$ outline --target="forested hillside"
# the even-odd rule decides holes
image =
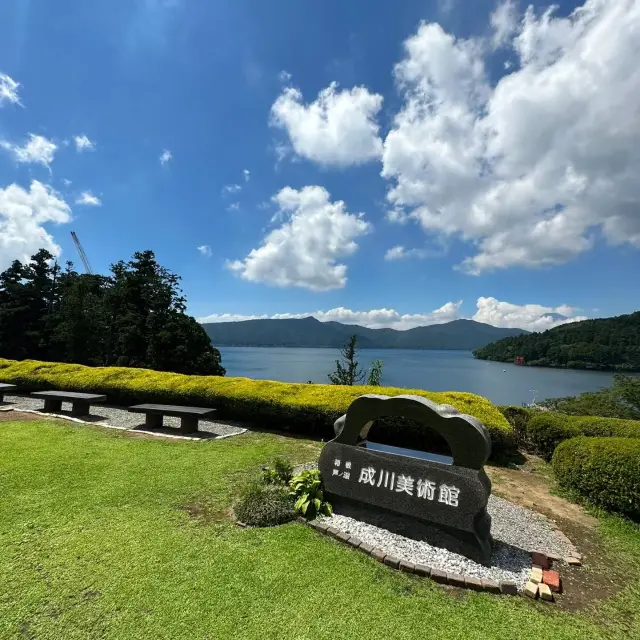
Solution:
[[[356,335],[359,348],[396,349],[447,349],[473,350],[501,337],[523,333],[521,329],[505,329],[469,320],[458,320],[446,323],[426,326],[405,330],[397,330],[389,328],[375,329],[336,322],[321,322],[313,317],[297,319],[264,319],[219,323],[209,323],[203,325],[214,344],[221,346],[307,347],[339,348],[343,346],[351,335]]]
[[[582,369],[628,371],[640,371],[640,311],[631,314],[610,318],[583,321],[563,325],[543,332],[505,338],[474,351],[474,356],[481,359],[508,362],[513,362],[517,356],[522,356],[526,365]]]
[[[32,359],[93,365],[140,367],[181,373],[223,375],[225,371],[220,364],[220,355],[199,323],[192,317],[185,314],[185,300],[178,285],[179,277],[159,265],[151,251],[137,252],[129,262],[121,261],[113,265],[109,276],[76,273],[70,261],[64,269],[53,263],[53,255],[42,249],[27,264],[16,261],[0,275],[0,357],[19,360]]]

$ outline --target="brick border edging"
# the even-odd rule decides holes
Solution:
[[[432,579],[437,583],[479,591],[505,595],[518,595],[517,584],[513,581],[502,581],[498,583],[494,581],[468,577],[457,574],[449,573],[420,564],[416,564],[402,560],[360,540],[335,528],[317,520],[307,521],[303,521],[318,532],[345,543],[357,550],[361,551],[376,560],[394,569]]]

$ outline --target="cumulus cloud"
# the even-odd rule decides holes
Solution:
[[[0,73],[0,107],[4,106],[5,103],[20,104],[18,90],[21,85],[6,74]]]
[[[200,322],[225,322],[258,319],[296,319],[312,316],[322,322],[335,321],[345,324],[356,324],[370,328],[392,328],[400,330],[452,321],[459,318],[459,308],[462,301],[457,302],[448,302],[434,311],[421,314],[402,314],[392,309],[380,309],[365,311],[355,311],[342,307],[335,308],[330,310],[296,314],[285,313],[270,315],[213,314],[199,319]]]
[[[209,258],[212,254],[212,250],[210,246],[208,245],[202,245],[198,247],[197,246],[198,251],[204,256]]]
[[[539,16],[530,5],[521,20],[514,18],[511,9],[494,14],[494,36],[501,33],[500,42],[516,24],[510,47],[519,64],[492,87],[484,64],[491,47],[483,40],[457,39],[436,24],[423,24],[405,43],[405,56],[394,71],[404,102],[384,143],[382,175],[392,182],[387,195],[397,221],[414,220],[431,236],[457,236],[476,248],[458,267],[470,275],[513,266],[535,267],[563,263],[592,248],[597,229],[611,245],[629,244],[640,249],[640,129],[637,116],[640,104],[640,3],[623,0],[589,0],[567,17],[558,17],[552,7]]]
[[[519,328],[531,331],[543,331],[566,323],[580,321],[588,318],[577,314],[578,310],[568,305],[561,305],[557,307],[549,307],[537,304],[518,305],[498,300],[492,297],[480,297],[477,301],[477,311],[471,319],[498,327],[513,328]],[[554,314],[559,314],[567,318],[558,317]]]
[[[168,162],[172,160],[172,153],[168,150],[164,150],[160,156],[159,160],[161,165],[163,166],[167,164]]]
[[[61,250],[44,227],[46,223],[62,224],[71,221],[71,210],[67,203],[52,188],[37,181],[33,181],[28,191],[15,183],[0,189],[0,270],[5,270],[14,259],[26,261],[42,247],[57,256]]]
[[[0,146],[11,152],[18,163],[37,163],[49,168],[54,159],[55,154],[58,147],[54,142],[42,136],[30,133],[28,141],[22,146],[12,144],[8,142],[0,142]]]
[[[271,107],[271,124],[286,131],[292,148],[298,156],[325,165],[346,166],[360,164],[380,157],[382,150],[382,142],[378,134],[379,128],[376,118],[382,106],[382,95],[370,93],[365,87],[356,87],[339,91],[337,83],[333,82],[319,93],[315,101],[305,105],[301,92],[296,88],[288,86]]]
[[[81,152],[87,150],[95,150],[95,142],[91,141],[85,134],[80,136],[74,136],[74,143],[78,152]]]
[[[80,205],[95,206],[101,206],[102,203],[100,199],[89,191],[83,191],[80,195],[76,200],[76,204]]]
[[[331,202],[329,193],[321,186],[307,186],[299,190],[286,186],[272,199],[278,207],[283,224],[268,234],[259,248],[253,249],[244,259],[226,263],[228,267],[246,280],[284,287],[291,286],[303,287],[315,291],[324,291],[345,287],[347,266],[337,261],[354,253],[357,249],[356,239],[370,231],[370,224],[364,220],[362,213],[350,214],[343,201]]]

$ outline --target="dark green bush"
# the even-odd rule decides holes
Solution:
[[[536,410],[523,407],[513,406],[506,406],[502,405],[497,407],[513,428],[514,436],[518,446],[519,447],[527,448],[527,426],[531,418],[538,413]]]
[[[552,459],[553,470],[560,485],[584,498],[589,502],[611,511],[619,512],[636,520],[640,519],[640,438],[597,438],[579,437],[562,442],[556,449]]]
[[[570,420],[570,417],[550,412],[539,412],[528,421],[525,430],[524,439],[528,449],[541,456],[549,462],[557,445],[563,441],[581,435],[581,433],[577,426],[573,425]]]
[[[285,485],[275,484],[264,484],[261,478],[251,480],[245,487],[233,508],[237,519],[251,526],[260,527],[276,526],[293,520],[296,516],[294,505],[295,500]]]
[[[540,411],[535,413],[525,426],[525,431],[523,440],[525,448],[533,451],[546,459],[550,460],[557,445],[562,441],[582,435],[593,437],[609,437],[640,438],[640,421],[608,418],[573,416],[547,411]]]

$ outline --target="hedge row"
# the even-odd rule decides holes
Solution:
[[[619,512],[634,519],[640,519],[640,439],[607,437],[599,438],[579,437],[562,442],[556,449],[552,459],[553,470],[560,485],[565,488],[576,493],[590,502],[609,510]]]
[[[425,397],[439,404],[448,404],[479,419],[488,429],[492,438],[493,455],[500,454],[516,447],[511,425],[495,406],[486,399],[470,393],[448,392],[432,392],[387,387],[341,386],[310,384],[297,384],[242,378],[186,375],[132,368],[112,367],[97,367],[26,360],[21,362],[0,359],[0,381],[17,384],[25,390],[59,389],[107,394],[109,403],[124,405],[149,402],[216,407],[220,418],[245,421],[265,429],[287,431],[328,440],[334,437],[333,422],[345,413],[351,402],[362,394],[373,393],[389,395],[413,394]],[[428,450],[431,444],[441,442],[436,431],[415,425],[405,435],[383,423],[377,429],[383,443],[405,446],[419,439],[419,444]]]
[[[501,407],[502,412],[513,427],[516,440],[521,447],[536,453],[550,461],[556,447],[563,441],[579,436],[604,437],[640,438],[640,421],[588,416],[572,416],[549,411],[543,411],[514,407]]]

